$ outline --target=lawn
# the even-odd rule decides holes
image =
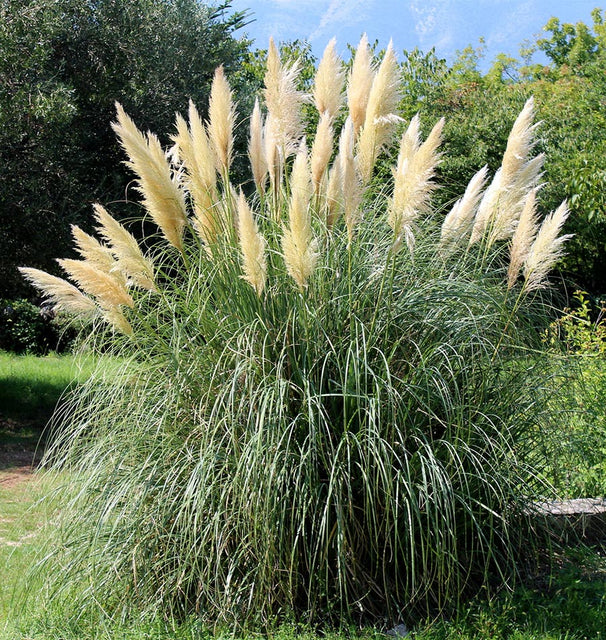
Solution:
[[[60,397],[75,381],[85,379],[91,370],[93,360],[80,356],[51,354],[41,357],[30,355],[16,355],[0,351],[0,418],[2,422],[1,443],[26,441],[30,443],[36,432],[49,420]],[[11,424],[20,426],[17,431],[11,434]]]

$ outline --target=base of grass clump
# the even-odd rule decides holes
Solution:
[[[134,358],[107,377],[92,377],[74,402],[71,422],[54,435],[50,458],[69,472],[58,556],[62,571],[54,589],[70,601],[94,609],[99,602],[118,615],[197,612],[207,623],[269,625],[286,618],[310,622],[396,620],[456,609],[459,603],[483,585],[513,581],[521,548],[527,551],[534,537],[523,515],[526,504],[541,488],[524,465],[524,444],[537,416],[536,376],[543,371],[540,361],[518,365],[525,352],[503,329],[511,310],[494,292],[463,280],[437,278],[424,282],[418,263],[411,270],[400,262],[390,275],[399,292],[376,314],[382,278],[371,284],[365,268],[346,282],[329,274],[331,298],[310,288],[306,297],[295,295],[295,313],[279,315],[274,325],[254,323],[215,337],[217,345],[195,339],[206,331],[200,319],[190,316],[187,326],[157,328],[169,333],[162,344],[177,344],[172,352],[154,354],[145,364]],[[196,298],[178,302],[194,310],[206,304]],[[323,304],[313,304],[313,295],[322,295]]]

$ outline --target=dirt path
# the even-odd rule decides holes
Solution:
[[[0,445],[0,487],[4,489],[11,488],[24,482],[30,481],[33,477],[34,470],[40,461],[40,457],[34,449],[26,448],[10,445]]]
[[[24,482],[30,481],[37,466],[40,462],[42,452],[31,442],[11,442],[12,437],[23,428],[32,428],[29,423],[23,425],[15,421],[0,416],[0,435],[8,436],[8,443],[5,438],[0,437],[0,488],[8,489]]]

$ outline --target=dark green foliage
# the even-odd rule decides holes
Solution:
[[[547,463],[544,474],[564,497],[591,497],[606,496],[606,323],[604,319],[604,305],[592,304],[585,292],[576,292],[573,306],[564,310],[563,314],[550,328],[549,334],[551,347],[556,353],[553,364],[560,381],[560,387],[556,396],[551,403],[560,407],[560,414],[538,440],[538,446],[544,449]],[[560,350],[562,345],[566,348],[563,357]]]
[[[234,33],[244,22],[244,12],[231,13],[229,1],[212,8],[195,0],[96,0],[88,3],[77,0],[2,0],[0,7],[0,164],[3,176],[0,192],[0,296],[13,298],[29,294],[15,268],[27,264],[57,273],[53,258],[69,253],[71,223],[91,228],[91,202],[138,197],[124,186],[129,182],[109,123],[115,118],[114,102],[119,100],[144,129],[172,132],[175,111],[186,112],[189,98],[200,104],[205,104],[214,69],[222,63],[237,87],[237,64],[248,43],[234,39]],[[244,113],[250,112],[245,93],[242,99]]]
[[[581,640],[602,638],[606,623],[606,564],[603,547],[591,548],[579,547],[570,549],[557,557],[557,563],[544,565],[541,570],[525,577],[525,584],[510,594],[504,593],[494,600],[479,599],[456,619],[448,622],[442,621],[417,630],[412,636],[415,640]]]
[[[62,324],[60,319],[56,319],[50,309],[42,309],[26,300],[0,300],[0,349],[17,353],[46,354],[49,350],[58,351],[63,351],[69,348],[75,336],[74,331],[66,324]]]

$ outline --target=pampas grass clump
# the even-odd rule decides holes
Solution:
[[[431,209],[442,125],[439,121],[424,142],[417,118],[404,127],[393,185],[380,197],[367,190],[375,161],[398,132],[396,59],[391,46],[377,68],[363,37],[346,88],[332,42],[319,68],[314,96],[320,115],[317,137],[310,146],[301,136],[301,96],[294,87],[298,66],[287,67],[271,44],[263,99],[254,106],[249,150],[253,180],[237,189],[229,181],[235,106],[222,68],[215,77],[208,123],[190,105],[188,122],[179,116],[172,150],[162,151],[155,135],[141,133],[119,105],[114,127],[134,172],[144,207],[163,237],[145,254],[129,232],[98,205],[96,212],[101,242],[74,231],[81,259],[60,262],[74,284],[27,268],[22,273],[60,309],[92,317],[89,341],[120,356],[111,376],[95,375],[70,400],[70,419],[58,426],[47,463],[69,471],[56,546],[46,561],[61,566],[50,592],[75,608],[111,616],[196,614],[208,622],[245,626],[292,618],[308,621],[412,617],[456,606],[461,598],[497,578],[499,585],[512,581],[520,548],[533,542],[525,517],[527,503],[542,490],[526,463],[529,430],[537,428],[537,372],[527,354],[539,344],[540,293],[566,238],[559,235],[567,211],[564,204],[539,229],[534,201],[540,167],[532,152],[532,101],[514,126],[503,166],[491,182],[482,168],[447,217]]]

